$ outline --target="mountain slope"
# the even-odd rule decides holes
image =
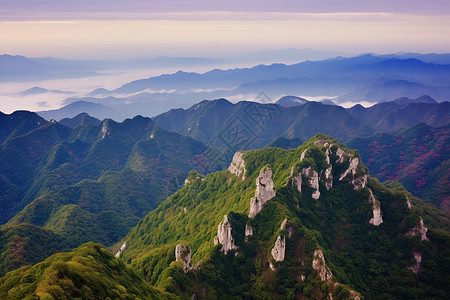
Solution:
[[[0,148],[0,224],[5,222],[14,215],[16,206],[20,203],[22,198],[26,192],[29,182],[33,180],[35,172],[38,168],[39,164],[51,148],[70,136],[70,128],[65,126],[49,122],[23,135],[8,139]],[[33,113],[29,115],[32,119],[38,116]]]
[[[192,137],[210,145],[225,149],[232,152],[263,147],[276,138],[282,136],[288,138],[299,138],[306,141],[320,131],[346,141],[349,137],[369,135],[372,131],[355,118],[347,113],[344,108],[337,106],[325,105],[315,102],[309,102],[303,105],[286,108],[275,104],[266,104],[244,101],[233,104],[224,99],[219,99],[212,101],[203,101],[186,110],[180,109],[171,110],[154,118],[155,123],[159,126]],[[231,161],[231,157],[227,157],[228,161]]]
[[[92,124],[93,125],[97,125],[101,122],[100,120],[90,116],[86,113],[81,113],[72,118],[65,118],[60,120],[59,123],[69,127],[71,128],[75,128],[79,126],[88,125]]]
[[[191,171],[184,187],[161,204],[157,209],[146,216],[116,248],[118,255],[131,264],[149,282],[183,297],[195,297],[208,299],[229,298],[315,298],[360,299],[360,295],[368,299],[446,297],[449,279],[448,264],[450,236],[448,218],[435,218],[430,225],[423,222],[421,209],[416,209],[405,193],[388,190],[376,180],[367,176],[367,169],[362,164],[358,153],[347,149],[327,136],[319,135],[298,148],[289,150],[269,148],[236,154],[228,170],[203,176]]]
[[[9,273],[4,277],[0,279],[0,298],[6,299],[109,299],[177,299],[174,296],[151,287],[132,271],[97,244],[89,243],[81,246],[71,252],[56,254],[36,265],[24,267]]]
[[[162,201],[181,187],[189,171],[195,169],[201,172],[222,168],[221,163],[209,164],[207,154],[214,155],[216,150],[210,149],[202,143],[158,127],[151,119],[138,116],[120,123],[107,119],[96,125],[85,125],[72,129],[56,122],[49,122],[27,133],[7,139],[0,149],[0,224],[9,223],[0,229],[6,232],[1,243],[3,259],[0,263],[0,272],[4,272],[28,263],[35,263],[56,252],[73,248],[85,242],[91,241],[112,245],[125,236],[138,221]],[[59,239],[62,248],[52,247],[47,251],[33,250],[32,246],[20,248],[21,258],[15,263],[10,263],[9,244],[22,244],[22,240],[28,241],[26,234],[30,234],[30,245],[34,245],[39,241]],[[31,118],[38,117],[33,113],[28,113]],[[32,227],[19,227],[26,224]]]
[[[25,111],[17,111],[8,115],[0,112],[0,145],[4,143],[7,139],[25,134],[32,130],[37,128],[48,123],[46,120],[31,112]]]
[[[54,253],[64,251],[70,250],[69,245],[64,237],[49,230],[44,229],[40,227],[28,224],[22,224],[18,225],[5,225],[0,227],[0,275],[2,276],[7,272],[23,266],[35,264],[42,261]]]
[[[438,104],[428,103],[408,103],[401,105],[395,102],[383,102],[367,108],[363,108],[359,105],[346,110],[349,114],[365,124],[365,125],[378,131],[387,132],[392,132],[404,128],[409,127],[421,122],[434,127],[444,126],[450,123],[450,102],[443,102]]]
[[[350,147],[358,149],[364,162],[369,168],[372,174],[381,181],[392,180],[398,180],[411,192],[427,201],[435,204],[448,211],[450,207],[450,200],[448,196],[450,192],[450,173],[448,167],[450,163],[450,125],[434,128],[421,123],[411,127],[391,134],[387,133],[379,134],[370,137],[353,139],[346,144]]]

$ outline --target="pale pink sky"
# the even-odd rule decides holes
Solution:
[[[189,1],[173,0],[167,1],[119,0],[0,0],[0,53],[17,54],[34,57],[39,56],[52,56],[64,58],[93,59],[118,59],[162,55],[191,56],[218,56],[264,49],[307,48],[353,52],[374,52],[383,53],[404,51],[423,52],[450,52],[450,0],[386,0],[372,1],[350,0],[296,0],[267,1],[261,0],[219,1],[205,0]]]

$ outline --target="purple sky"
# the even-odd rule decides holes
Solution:
[[[267,49],[306,48],[352,52],[376,52],[381,53],[404,52],[450,52],[450,0],[296,0],[269,1],[265,0],[233,0],[227,1],[197,0],[193,1],[171,0],[162,1],[134,0],[0,0],[0,53],[17,54],[28,56],[53,56],[67,58],[122,58],[165,55],[188,56],[218,56],[235,52],[244,52]]]
[[[0,17],[6,17],[13,12],[18,18],[22,12],[32,11],[37,15],[44,12],[134,12],[167,12],[190,11],[211,11],[284,12],[321,13],[344,12],[385,12],[431,14],[450,13],[450,1],[446,0],[378,0],[374,1],[356,0],[280,0],[276,1],[258,0],[231,0],[227,1],[201,0],[190,1],[176,0],[157,1],[141,0],[130,0],[126,1],[120,0],[0,0],[1,6]]]

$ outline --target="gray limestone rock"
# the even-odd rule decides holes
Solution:
[[[236,152],[233,157],[232,161],[228,169],[231,173],[243,179],[245,179],[245,162],[243,158],[243,153],[241,152]]]
[[[175,255],[176,261],[182,260],[183,262],[183,269],[185,273],[186,273],[192,269],[191,264],[190,266],[191,258],[191,251],[190,247],[187,247],[182,244],[178,244],[175,249]]]
[[[228,215],[224,215],[223,221],[218,225],[218,230],[217,235],[214,240],[214,245],[222,244],[222,248],[221,251],[225,254],[229,253],[227,252],[238,248],[235,244],[235,241],[232,235],[232,228],[227,216]]]
[[[126,242],[124,242],[121,246],[117,253],[115,255],[116,258],[119,258],[121,253],[123,252],[126,246]]]
[[[372,217],[369,221],[369,223],[374,225],[375,226],[379,226],[383,221],[381,214],[381,210],[380,205],[376,200],[373,194],[372,190],[369,189],[370,194],[369,198],[369,202],[372,204],[373,210],[373,219]]]
[[[285,241],[285,237],[278,236],[274,246],[272,250],[271,251],[272,256],[277,262],[281,262],[284,260],[285,256],[285,246],[286,248]]]
[[[316,249],[314,252],[313,257],[312,268],[317,271],[318,274],[321,280],[324,282],[331,280],[332,274],[332,273],[328,266],[326,266],[326,265],[323,253],[320,249]]]
[[[420,216],[420,219],[419,224],[414,227],[407,233],[406,232],[406,236],[413,236],[420,235],[421,237],[421,241],[428,240],[427,234],[428,228],[424,226],[424,223],[422,218]]]
[[[315,190],[312,194],[312,198],[317,200],[320,196],[319,185],[319,177],[317,172],[310,166],[310,167],[302,169],[301,175],[307,185]]]
[[[254,218],[262,209],[267,202],[273,198],[276,194],[274,187],[274,183],[272,177],[272,172],[270,168],[266,167],[262,168],[256,181],[256,186],[255,197],[251,198],[250,205],[249,217]]]

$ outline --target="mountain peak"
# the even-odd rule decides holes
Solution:
[[[414,103],[422,103],[437,104],[438,102],[434,99],[431,97],[427,95],[424,95],[415,99],[411,99],[407,97],[402,97],[392,101],[400,105],[402,105]]]
[[[295,96],[284,96],[279,99],[279,100],[274,103],[284,107],[289,107],[301,105],[308,103],[309,101],[303,98]]]

